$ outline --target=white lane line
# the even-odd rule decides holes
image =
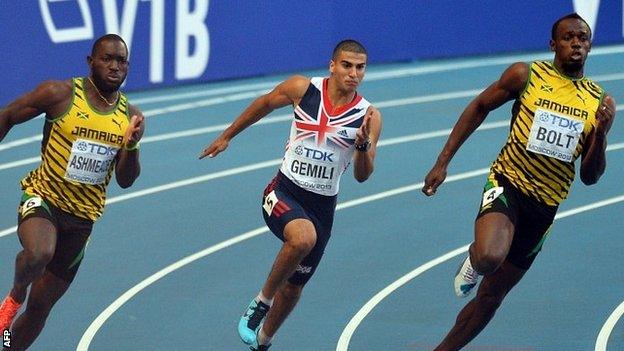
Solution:
[[[413,104],[425,103],[460,98],[471,97],[477,95],[483,89],[473,89],[446,93],[418,96],[407,98],[382,101],[375,105],[379,108],[387,108]],[[228,127],[229,123],[217,125],[202,128],[195,128],[187,130],[162,134],[153,136],[147,136],[141,140],[142,144],[198,135],[221,131]],[[8,169],[36,163],[41,161],[39,156],[6,163],[0,165],[0,170]],[[292,115],[288,114],[265,117],[253,125],[255,126],[284,122],[292,120]],[[616,105],[616,110],[620,110],[624,108],[624,104]],[[621,78],[624,79],[624,74],[620,74]]]
[[[263,82],[265,83],[246,84],[229,87],[209,89],[203,89],[199,91],[195,91],[182,93],[173,93],[147,97],[138,97],[136,98],[132,97],[132,92],[128,93],[129,97],[129,100],[132,104],[137,105],[162,102],[179,100],[211,96],[225,94],[241,93],[250,90],[265,90],[270,89],[279,82]]]
[[[197,177],[190,178],[158,186],[137,191],[107,199],[106,205],[130,199],[148,195],[185,186],[191,185],[219,178],[230,176],[277,165],[281,163],[280,158],[230,169]],[[399,137],[381,140],[378,144],[379,147],[394,145],[400,143],[420,140],[448,135],[452,129],[425,133],[420,133],[408,136]],[[507,126],[509,122],[503,121],[498,122],[484,123],[476,131],[482,131]],[[14,226],[0,231],[0,238],[16,233],[17,226]],[[624,142],[609,145],[606,151],[614,151],[624,148]]]
[[[597,338],[595,347],[595,351],[606,351],[609,337],[611,333],[618,321],[624,313],[624,302],[622,302],[611,314],[605,322],[600,331]]]
[[[40,155],[35,157],[32,157],[19,160],[2,164],[0,164],[0,170],[3,170],[13,168],[36,163],[41,161]]]
[[[6,142],[0,145],[0,151],[20,146],[35,142],[38,142],[42,140],[42,134],[32,136],[23,138],[15,140],[16,141]]]
[[[468,90],[430,95],[418,96],[407,98],[382,101],[374,105],[379,108],[386,108],[406,105],[439,101],[458,98],[471,97],[476,95],[483,89]],[[166,133],[158,135],[144,137],[141,142],[143,144],[160,141],[223,131],[231,123],[226,123],[202,128],[196,128],[175,132]],[[255,123],[254,126],[284,122],[292,120],[292,114],[281,114],[283,115],[268,116]],[[33,142],[41,141],[42,137],[39,135],[0,145],[0,150],[7,149],[27,144]],[[39,162],[40,157],[33,157],[27,159],[15,161],[10,163],[0,164],[0,170],[17,167],[22,165]],[[146,111],[146,116],[151,111]]]
[[[428,270],[457,256],[467,251],[470,244],[467,244],[444,254],[420,266],[392,283],[379,292],[372,298],[353,316],[344,329],[337,344],[336,351],[347,351],[351,339],[356,329],[371,311],[383,300],[399,288],[410,281]],[[619,196],[596,202],[562,212],[556,215],[556,220],[620,202],[624,201],[624,195]]]
[[[399,69],[383,70],[378,72],[370,71],[366,74],[365,81],[373,81],[426,74],[473,68],[510,64],[519,61],[528,61],[535,60],[552,59],[552,53],[543,53],[539,54],[531,54],[517,55],[494,58],[482,58],[463,60],[460,62],[454,62],[434,64],[430,64],[420,67]],[[231,87],[217,88],[190,92],[171,94],[164,94],[159,96],[138,98],[132,98],[131,102],[137,105],[202,97],[243,92],[250,90],[264,90],[273,88],[280,81],[273,81],[269,82],[244,84]],[[591,56],[618,54],[624,52],[624,46],[617,46],[596,48],[592,49]],[[592,78],[596,81],[598,76]]]
[[[281,158],[261,162],[229,169],[196,177],[190,178],[145,189],[128,193],[107,199],[106,204],[107,205],[126,200],[177,188],[220,178],[278,165],[282,162]],[[379,140],[378,147],[382,147],[402,143],[444,136],[450,134],[451,129],[446,129],[438,131],[422,133],[399,137],[385,139]],[[476,131],[481,131],[508,126],[510,121],[483,123]],[[0,231],[0,238],[15,233],[17,225]]]
[[[93,338],[101,327],[117,310],[138,293],[163,277],[182,267],[208,255],[266,232],[268,232],[268,228],[263,226],[239,235],[184,258],[164,268],[141,282],[124,293],[102,312],[96,318],[87,329],[83,335],[77,347],[77,351],[83,351],[87,350]],[[404,193],[420,189],[425,184],[422,182],[378,193],[338,204],[336,211],[379,200]],[[447,177],[446,183],[486,174],[490,168],[483,168]]]
[[[532,55],[524,55],[464,62],[441,64],[405,69],[374,72],[367,75],[366,81],[372,81],[397,78],[422,74],[432,73],[478,67],[486,67],[492,65],[507,64],[519,61],[525,61],[549,58],[544,54],[540,56]],[[230,102],[254,98],[266,92],[266,89],[234,94],[221,97],[175,105],[164,108],[142,111],[147,118],[168,113],[209,106]],[[42,140],[40,134],[0,145],[0,151],[6,149]],[[254,84],[229,88],[213,89],[205,91],[204,96],[215,95],[215,91],[236,92],[247,89],[265,87],[259,84]],[[190,95],[195,96],[202,96],[201,91],[192,93],[172,94],[164,96],[144,99],[141,101],[158,101],[175,100],[175,97],[185,98]],[[624,79],[624,73],[613,73],[615,74],[597,75],[591,78],[596,81],[610,81]],[[619,46],[601,51],[603,55],[624,52]],[[474,95],[478,94],[482,89],[461,91],[447,94],[461,94],[457,97],[470,96],[469,91],[474,91]],[[271,82],[269,88],[279,82]],[[383,106],[376,103],[377,108]]]

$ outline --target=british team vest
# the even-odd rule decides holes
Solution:
[[[353,157],[356,132],[361,125],[370,103],[357,93],[352,101],[348,104],[335,109],[329,100],[327,93],[327,78],[316,77],[311,79],[311,83],[299,104],[294,107],[294,119],[291,126],[290,134],[280,171],[293,182],[304,189],[321,195],[332,196],[338,194],[340,178],[350,163]]]

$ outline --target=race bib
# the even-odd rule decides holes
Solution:
[[[494,187],[484,192],[481,208],[482,207],[484,207],[491,203],[497,198],[501,195],[502,195],[504,191],[504,187]]]
[[[541,109],[537,109],[535,114],[526,149],[529,151],[555,158],[562,161],[571,162],[577,145],[584,128],[584,122],[568,117],[568,116]]]
[[[20,212],[23,217],[29,210],[33,209],[42,205],[42,199],[37,196],[33,196],[29,198],[22,204]]]
[[[263,208],[269,217],[270,216],[273,210],[273,209],[279,200],[278,199],[275,193],[275,191],[271,191],[264,199]]]
[[[73,143],[71,152],[66,169],[65,175],[65,179],[85,184],[95,185],[104,183],[108,174],[111,165],[114,160],[119,148],[105,144],[83,139],[78,139]]]

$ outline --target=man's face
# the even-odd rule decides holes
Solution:
[[[590,30],[584,22],[578,19],[570,18],[560,22],[556,30],[555,39],[550,41],[551,50],[555,52],[555,59],[560,61],[564,68],[575,69],[582,68],[584,64],[591,47]]]
[[[340,51],[336,57],[330,62],[330,71],[333,78],[336,82],[340,90],[348,91],[350,92],[355,91],[363,79],[364,78],[367,58],[366,54],[344,51]]]
[[[126,78],[128,70],[128,55],[126,47],[121,41],[115,40],[103,40],[96,49],[94,55],[88,57],[88,63],[90,67],[93,78],[99,83],[101,89],[108,91],[114,91],[118,89]]]

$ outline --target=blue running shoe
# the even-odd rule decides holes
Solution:
[[[260,327],[270,307],[262,302],[254,299],[249,305],[247,309],[239,321],[238,328],[239,335],[245,344],[250,345],[256,342],[256,334]]]
[[[464,297],[468,296],[476,285],[478,281],[480,275],[473,268],[470,261],[469,255],[462,263],[458,269],[454,281],[454,286],[455,292],[458,297]]]

